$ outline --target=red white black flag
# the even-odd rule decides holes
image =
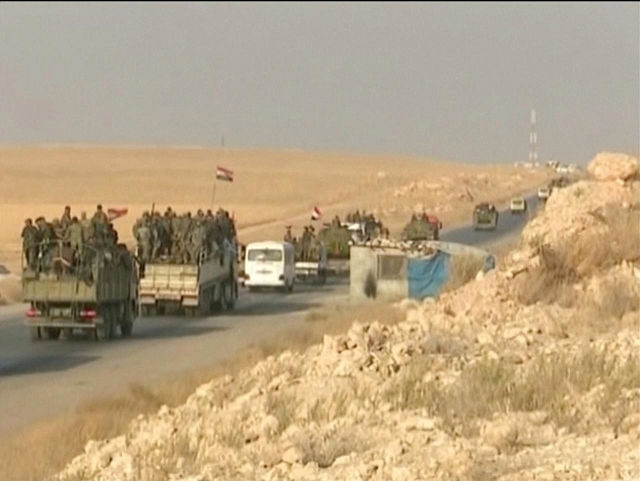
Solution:
[[[319,220],[322,216],[322,214],[318,207],[314,207],[312,211],[311,218],[313,220]]]
[[[233,182],[233,176],[234,174],[232,170],[219,166],[217,166],[216,177],[219,180],[231,182]]]
[[[107,210],[107,214],[109,221],[110,221],[114,220],[127,214],[128,212],[128,208],[119,208],[121,209],[114,208],[110,208]]]

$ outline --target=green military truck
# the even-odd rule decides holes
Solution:
[[[76,255],[59,240],[38,244],[39,260],[22,266],[22,300],[30,306],[26,314],[25,324],[30,328],[31,337],[35,341],[43,338],[58,339],[64,330],[66,337],[71,337],[75,329],[89,332],[97,340],[113,339],[119,330],[123,338],[132,335],[133,324],[138,312],[137,281],[137,265],[125,245],[101,248],[84,245],[82,255]],[[46,264],[40,261],[47,258]]]
[[[477,205],[474,209],[472,218],[473,224],[475,230],[496,230],[498,222],[499,214],[494,205],[485,202]]]
[[[437,217],[424,214],[419,216],[413,216],[409,223],[405,227],[402,232],[401,237],[402,241],[414,241],[439,240],[439,232],[442,227],[442,224]]]
[[[191,317],[198,315],[205,315],[214,310],[234,309],[238,294],[238,266],[237,249],[234,243],[225,240],[222,248],[212,253],[200,256],[196,262],[178,263],[160,258],[145,265],[140,276],[139,289],[141,312],[144,316],[163,314],[168,311],[179,312]]]

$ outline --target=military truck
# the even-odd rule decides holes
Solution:
[[[499,215],[497,210],[493,204],[485,203],[479,203],[474,209],[472,218],[473,224],[475,230],[495,230],[497,227]]]
[[[296,250],[295,269],[296,279],[304,281],[315,281],[323,285],[326,281],[328,265],[327,254],[327,249],[325,245],[320,242],[316,242],[314,248],[310,250],[310,254],[306,257],[300,254],[299,249]]]
[[[177,263],[159,258],[145,265],[140,277],[139,288],[141,311],[143,316],[162,314],[168,311],[180,312],[190,317],[207,314],[214,310],[230,310],[234,309],[238,294],[238,261],[236,245],[225,239],[222,248],[210,253],[201,255],[196,261],[188,263]]]
[[[401,235],[401,240],[406,241],[439,240],[439,232],[442,227],[442,224],[437,217],[425,214],[418,216],[413,216],[409,222],[404,228]]]
[[[38,258],[31,264],[23,262],[22,277],[22,301],[29,304],[25,323],[30,329],[31,337],[35,342],[44,336],[50,339],[58,339],[64,330],[65,337],[71,337],[75,329],[91,333],[97,341],[114,338],[118,330],[124,338],[132,334],[133,324],[138,312],[137,279],[137,265],[125,245],[110,247],[97,247],[85,244],[82,249],[82,254],[78,255],[60,240],[38,243]]]

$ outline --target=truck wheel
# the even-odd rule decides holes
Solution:
[[[73,335],[73,329],[71,328],[63,328],[62,331],[61,336],[63,340],[68,340],[72,339]]]
[[[124,312],[120,324],[121,337],[130,337],[132,333],[133,323],[133,316],[130,304],[126,303],[124,307]]]
[[[37,326],[35,327],[30,327],[30,335],[32,342],[36,342],[42,339],[41,327]]]
[[[102,341],[111,339],[113,334],[112,332],[113,326],[112,310],[110,307],[106,307],[103,312],[103,323],[97,324],[94,330],[94,334],[96,341]]]
[[[234,289],[235,283],[231,282],[225,282],[222,286],[222,308],[225,310],[233,310],[235,306],[235,303],[237,295],[237,287]]]
[[[61,329],[59,328],[54,328],[46,327],[48,328],[44,328],[45,334],[47,338],[51,340],[55,340],[59,338],[61,333]]]
[[[287,292],[291,293],[293,291],[295,282],[295,279],[292,279],[291,283],[288,285],[287,286]]]

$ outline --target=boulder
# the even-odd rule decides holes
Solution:
[[[595,156],[593,160],[589,163],[588,170],[589,174],[597,180],[606,181],[621,180],[626,181],[638,178],[638,158],[621,153],[601,152]]]

